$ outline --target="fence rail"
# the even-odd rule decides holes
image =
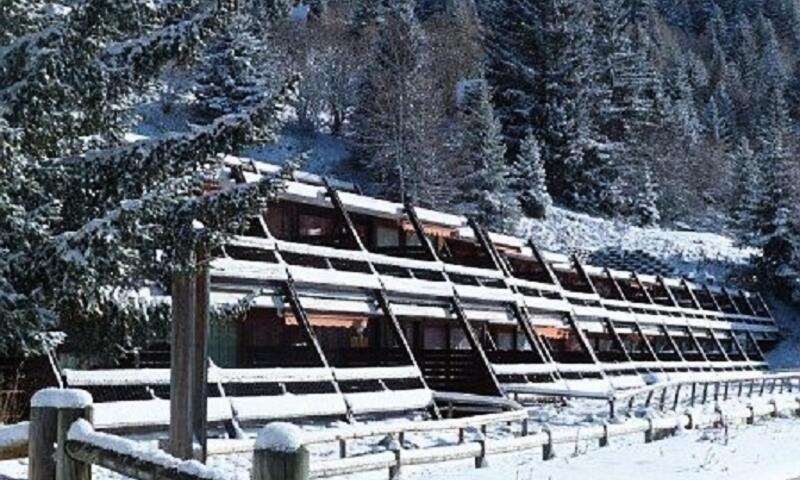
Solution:
[[[480,432],[468,441],[461,432],[457,444],[410,450],[404,449],[402,434],[410,431],[401,432],[389,446],[387,451],[313,462],[309,466],[307,446],[340,438],[365,440],[378,431],[364,431],[355,436],[350,428],[338,435],[334,432],[321,436],[312,435],[302,441],[294,452],[256,448],[253,465],[267,462],[280,463],[296,476],[277,478],[284,480],[322,478],[388,469],[389,479],[397,479],[403,467],[417,465],[469,459],[474,459],[476,468],[485,467],[487,456],[531,450],[541,448],[542,459],[548,460],[554,457],[555,446],[585,441],[597,441],[600,447],[607,447],[611,438],[642,434],[646,443],[674,434],[678,429],[715,425],[724,425],[736,421],[753,422],[755,418],[763,416],[775,416],[781,413],[800,414],[800,396],[788,402],[780,402],[773,400],[768,403],[750,405],[742,409],[717,409],[713,412],[707,413],[694,411],[655,418],[632,418],[620,423],[608,423],[586,427],[547,429],[531,434],[524,427],[517,436],[498,439],[488,439],[485,427],[479,426]],[[468,419],[457,424],[459,428],[471,424]],[[305,459],[299,462],[293,455]],[[439,427],[446,427],[444,423],[439,422]],[[492,423],[488,419],[484,419],[487,425]],[[434,425],[428,431],[438,429]]]
[[[743,407],[721,404],[712,412],[694,409],[661,417],[637,418],[585,427],[545,428],[536,432],[530,431],[527,411],[516,410],[478,416],[434,421],[354,426],[319,432],[305,432],[292,424],[271,424],[263,429],[255,441],[232,441],[244,451],[253,451],[253,480],[306,480],[373,471],[387,470],[390,479],[397,479],[403,467],[473,458],[476,468],[485,468],[488,456],[539,449],[544,460],[552,459],[557,445],[597,441],[600,447],[607,446],[611,438],[642,434],[647,443],[675,433],[677,429],[726,424],[736,421],[751,423],[758,417],[790,413],[800,416],[800,396],[782,395],[767,401],[761,399]],[[31,423],[0,427],[0,458],[25,446],[29,457],[29,480],[91,480],[91,465],[97,465],[138,480],[226,480],[229,475],[188,459],[180,459],[144,444],[111,434],[96,432],[92,425],[93,409],[91,397],[84,391],[65,389],[37,393],[32,402]],[[456,431],[459,439],[452,444],[416,449],[405,449],[405,435],[435,431]],[[340,458],[311,460],[308,446],[338,441]],[[379,437],[385,451],[348,456],[348,442],[376,443]],[[487,435],[490,425],[520,424],[517,434],[492,439]],[[799,380],[797,375],[770,375],[775,380]]]
[[[26,457],[28,452],[28,443],[29,421],[19,423],[10,425],[0,425],[0,460],[6,460]]]
[[[781,372],[783,373],[742,375],[730,379],[704,380],[696,381],[688,380],[661,382],[635,389],[615,391],[607,397],[609,404],[609,417],[616,418],[619,404],[626,405],[629,414],[633,411],[639,399],[638,407],[655,408],[662,411],[669,409],[675,411],[681,405],[692,406],[720,400],[726,401],[732,398],[753,397],[763,397],[765,393],[772,396],[777,388],[778,393],[800,391],[800,372]]]

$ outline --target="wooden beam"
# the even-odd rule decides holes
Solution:
[[[663,323],[660,327],[663,333],[674,350],[679,357],[682,362],[686,361],[684,354],[677,342],[671,334],[667,325]]]
[[[766,357],[757,340],[753,334],[752,331],[748,330],[747,329],[746,333],[748,337],[754,346],[759,357],[758,360],[765,361]]]
[[[644,284],[636,272],[632,272],[631,275],[637,285],[643,292],[649,304],[655,304],[655,302],[647,287]]]
[[[173,456],[182,459],[193,459],[193,391],[195,340],[196,288],[194,273],[187,269],[174,272],[172,276],[172,315],[170,361],[171,368],[170,401],[169,453]],[[193,252],[188,263],[194,264]]]
[[[207,458],[207,445],[208,365],[209,313],[210,288],[209,259],[208,252],[201,248],[197,253],[197,270],[196,279],[194,341],[192,397],[193,430],[195,439],[200,445],[200,461],[204,463]]]
[[[691,327],[687,326],[685,328],[686,332],[687,330],[688,335],[703,359],[704,362],[709,362],[707,355],[701,344],[694,333]]]
[[[557,366],[547,346],[535,330],[533,326],[529,311],[521,298],[521,294],[516,284],[508,280],[514,277],[511,269],[504,260],[486,231],[478,222],[470,218],[469,223],[484,252],[492,259],[495,269],[503,273],[503,280],[505,287],[514,294],[517,300],[510,303],[511,312],[522,331],[528,343],[538,356],[542,363],[554,363],[555,370],[549,374],[553,380],[560,378],[560,374],[557,370]]]
[[[489,360],[484,350],[480,344],[473,328],[462,306],[458,293],[454,289],[451,301],[453,311],[461,326],[464,331],[469,344],[474,353],[478,357],[480,366],[484,369],[484,373],[488,378],[491,387],[500,397],[505,395],[496,376]]]
[[[452,290],[452,295],[450,299],[452,309],[463,330],[473,352],[476,356],[480,365],[488,379],[490,386],[499,396],[505,396],[488,358],[462,306],[459,294],[446,271],[442,270],[442,275],[445,280],[450,286]],[[405,211],[421,243],[432,260],[437,262],[441,262],[441,260],[424,232],[424,228],[416,212],[416,209],[411,202],[405,201]]]
[[[714,343],[720,351],[722,355],[726,362],[730,362],[731,360],[724,347],[714,332],[712,328],[707,328],[707,331],[712,339]]]
[[[431,260],[440,261],[439,257],[430,240],[424,232],[424,227],[419,219],[414,206],[408,199],[404,204],[404,210],[409,219],[420,242]]]
[[[611,319],[606,318],[605,323],[614,341],[628,362],[632,362],[633,360],[627,350],[621,337],[615,327]]]
[[[588,284],[590,288],[592,293],[600,295],[599,294],[594,283],[591,279],[577,255],[573,254],[572,258],[574,266],[577,272],[584,280]]]
[[[692,289],[689,285],[686,279],[681,279],[681,284],[686,292],[687,292],[690,298],[692,303],[697,310],[704,310],[699,300]]]
[[[360,236],[350,215],[341,199],[337,190],[332,186],[327,177],[323,177],[323,182],[326,188],[327,194],[344,225],[349,236],[359,250],[366,252],[367,250]]]
[[[557,286],[563,288],[559,280],[539,249],[532,239],[529,239],[528,244],[529,248],[531,248],[533,255],[535,259],[544,270],[548,276],[552,284]]]
[[[680,304],[677,300],[670,288],[666,283],[662,276],[659,275],[657,278],[659,284],[665,291],[669,299],[672,306],[680,309],[682,308]]]
[[[728,290],[724,287],[721,287],[721,290],[728,300],[734,309],[736,313],[741,315],[742,313],[739,307],[736,303],[735,300]]]
[[[706,293],[711,299],[716,311],[723,313],[725,313],[724,312],[716,298],[713,292],[707,284],[703,284],[703,288]]]

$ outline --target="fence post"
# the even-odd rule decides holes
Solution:
[[[555,455],[553,447],[553,442],[552,433],[550,427],[546,425],[543,429],[543,431],[547,436],[547,441],[542,447],[542,457],[544,461],[546,461],[555,458]]]
[[[479,455],[475,459],[475,468],[485,468],[489,466],[486,460],[486,452],[487,430],[487,425],[482,425],[480,429],[480,437],[478,441],[480,447],[480,451]]]
[[[645,430],[644,435],[644,439],[645,443],[652,443],[654,439],[654,430],[653,419],[651,418],[647,418],[648,426],[647,430]]]
[[[29,431],[28,456],[29,460],[28,471],[28,480],[55,480],[56,464],[54,456],[55,451],[54,447],[57,435],[57,411],[55,407],[50,406],[44,397],[44,390],[38,392],[32,397],[31,404]]]
[[[608,429],[609,425],[608,422],[603,422],[603,435],[599,440],[599,447],[607,447],[609,443],[609,433]]]
[[[65,447],[68,429],[78,418],[92,419],[92,397],[87,391],[73,389],[46,388],[36,392],[31,400],[31,419],[29,429],[29,457],[28,480],[89,480],[91,476],[91,466],[73,460],[66,454]]]
[[[309,480],[309,451],[303,443],[303,431],[294,424],[276,422],[267,425],[259,432],[256,442],[253,460],[253,480]]]
[[[395,464],[389,468],[389,476],[390,480],[398,480],[401,476],[401,466],[402,444],[393,437],[392,437],[390,443],[389,441],[388,449],[394,453],[395,457]]]
[[[91,395],[84,391],[80,390],[75,390],[72,392],[78,392],[83,397],[84,403],[76,402],[67,406],[58,409],[57,420],[57,442],[56,459],[57,463],[56,480],[91,480],[92,476],[92,464],[73,459],[67,452],[66,446],[69,429],[76,420],[83,419],[87,420],[91,424],[93,421],[93,404]]]

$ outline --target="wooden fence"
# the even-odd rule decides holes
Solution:
[[[800,391],[800,372],[783,372],[772,374],[755,373],[750,376],[740,376],[736,378],[722,378],[714,380],[662,382],[634,389],[616,391],[607,397],[609,404],[609,418],[616,418],[619,404],[625,406],[629,416],[636,407],[653,408],[662,411],[669,409],[675,411],[682,405],[691,407],[697,404],[705,404],[712,401],[758,397],[779,393]]]
[[[372,431],[368,429],[344,429],[339,432],[326,432],[320,435],[304,435],[300,432],[289,433],[289,437],[302,435],[302,442],[295,442],[295,449],[287,452],[286,446],[291,443],[258,438],[254,455],[254,478],[259,479],[259,471],[269,469],[268,478],[286,480],[322,478],[386,469],[390,479],[397,479],[403,467],[408,466],[469,459],[473,459],[477,468],[485,467],[487,456],[540,449],[543,460],[553,459],[556,445],[574,445],[578,442],[597,441],[600,447],[608,446],[610,438],[642,434],[646,443],[674,434],[679,429],[715,425],[724,425],[737,420],[751,423],[759,416],[773,416],[783,413],[800,414],[800,396],[789,402],[773,401],[759,405],[752,405],[739,409],[716,409],[713,413],[690,412],[655,418],[634,418],[618,423],[608,423],[584,427],[568,427],[561,429],[545,429],[534,434],[528,431],[526,418],[517,419],[522,425],[518,435],[505,438],[491,439],[487,437],[486,426],[499,422],[507,422],[503,414],[488,415],[477,425],[473,419],[446,420],[389,434],[395,436],[386,451],[349,457],[344,447],[340,448],[340,458],[309,462],[308,447],[319,443],[364,440],[385,434],[389,429],[382,427]],[[412,450],[404,448],[403,435],[416,431],[441,431],[458,430],[458,443]],[[468,440],[464,434],[467,428],[475,428],[479,431]],[[274,476],[277,471],[290,472],[289,476]]]
[[[255,441],[225,441],[230,447],[225,453],[253,451],[253,480],[304,480],[383,470],[393,479],[398,477],[403,467],[458,460],[473,459],[477,469],[486,467],[488,456],[539,449],[544,460],[553,459],[556,446],[596,440],[600,447],[607,446],[611,438],[642,434],[646,443],[675,433],[677,429],[726,424],[735,421],[753,422],[757,417],[787,413],[800,414],[800,397],[783,396],[737,408],[722,405],[712,412],[690,411],[654,418],[632,418],[616,423],[531,431],[527,411],[509,411],[479,416],[423,422],[353,426],[316,432],[305,432],[290,424],[270,424],[262,430]],[[92,397],[83,391],[66,389],[48,389],[33,396],[30,423],[0,427],[0,439],[15,439],[0,445],[0,458],[6,458],[26,447],[29,460],[29,480],[91,480],[92,464],[138,480],[227,480],[227,474],[209,468],[193,460],[181,460],[161,451],[121,437],[95,431],[91,423],[93,406]],[[414,449],[405,448],[406,435],[427,432],[454,432],[453,444]],[[308,447],[328,443],[338,444],[339,458],[312,460]],[[350,456],[348,447],[357,441],[361,447],[380,441],[385,451]],[[519,424],[516,433],[493,439],[487,435],[489,426]]]

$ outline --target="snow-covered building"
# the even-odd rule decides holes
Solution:
[[[254,306],[243,323],[212,338],[212,355],[219,364],[234,367],[275,367],[325,365],[337,368],[407,365],[420,367],[423,382],[435,389],[494,394],[556,390],[582,385],[590,390],[637,384],[661,376],[679,377],[690,372],[733,372],[767,368],[762,353],[776,343],[778,331],[761,296],[744,291],[585,265],[577,258],[539,251],[534,244],[518,238],[492,233],[464,217],[363,196],[347,183],[334,184],[309,174],[298,174],[269,206],[257,228],[220,249],[212,264],[212,302],[227,303],[259,289]],[[251,182],[276,173],[277,168],[229,157],[230,182]]]

